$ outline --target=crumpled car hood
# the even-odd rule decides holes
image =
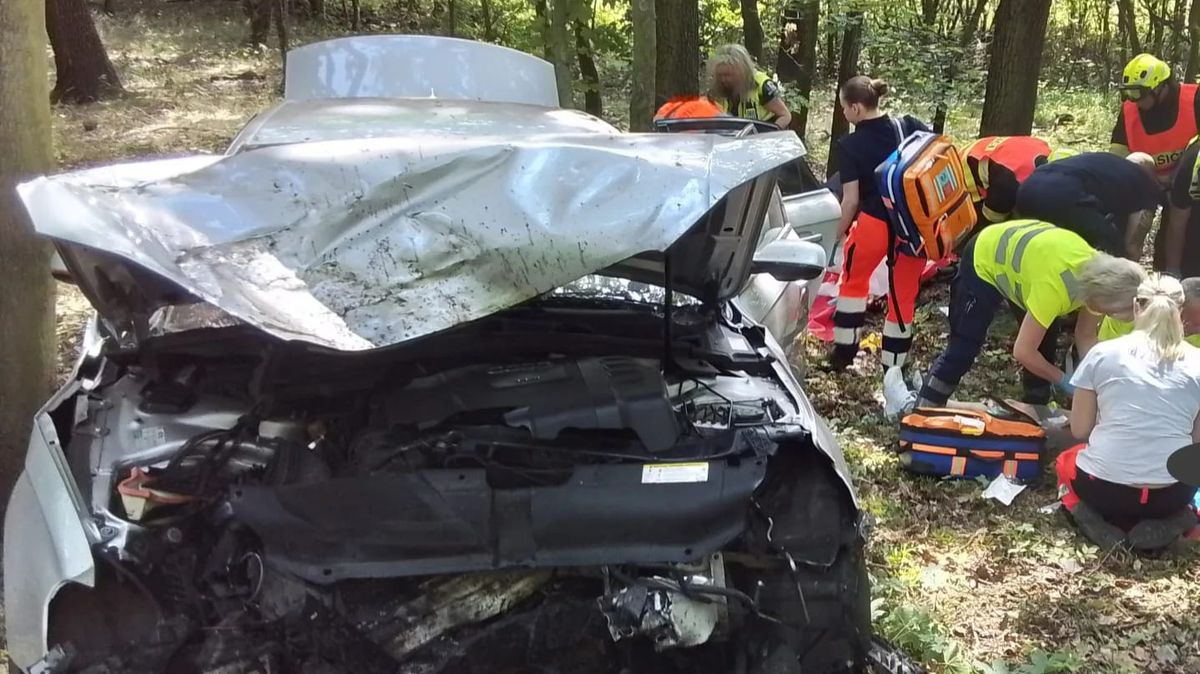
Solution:
[[[642,253],[667,250],[731,192],[804,152],[793,133],[734,139],[700,135],[574,133],[515,137],[411,135],[268,146],[223,157],[198,157],[127,164],[36,179],[18,188],[37,230],[66,248],[117,262],[125,274],[101,273],[101,265],[71,269],[106,319],[118,313],[141,316],[160,307],[197,298],[277,337],[350,352],[397,344],[491,314]],[[711,261],[685,260],[681,264],[696,267],[695,286],[711,281]],[[144,270],[176,287],[170,292],[127,280],[146,277]],[[141,287],[141,302],[113,301],[130,293],[112,291],[123,283]],[[751,223],[739,245],[753,246],[761,223]],[[106,302],[96,301],[96,286],[108,288]],[[677,278],[690,290],[686,268]]]

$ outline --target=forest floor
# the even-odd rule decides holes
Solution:
[[[1077,535],[1058,515],[1041,514],[1038,509],[1056,500],[1052,484],[1026,490],[1010,508],[981,498],[982,486],[973,482],[951,483],[913,477],[902,472],[892,451],[897,428],[880,417],[880,367],[874,355],[861,357],[854,370],[834,376],[808,368],[807,389],[819,410],[830,420],[847,454],[863,503],[877,522],[870,547],[877,629],[935,672],[1048,674],[1053,672],[1114,673],[1200,673],[1200,554],[1185,548],[1153,560],[1120,553],[1105,555]],[[280,74],[278,53],[244,48],[246,25],[238,2],[211,0],[175,3],[120,0],[118,17],[98,19],[107,45],[129,93],[123,99],[87,106],[54,108],[54,137],[57,162],[62,169],[130,159],[220,151],[249,118],[278,98]],[[1038,133],[1080,149],[1104,149],[1116,108],[1115,99],[1099,91],[1042,91],[1037,117]],[[1017,373],[1007,353],[1012,328],[999,330],[960,392],[967,396],[1016,394]],[[917,322],[916,362],[926,369],[945,339],[946,287],[942,284],[925,290]],[[61,374],[70,366],[88,306],[72,286],[60,285],[58,307]],[[951,112],[948,132],[963,137],[973,135],[979,114],[978,104]],[[829,128],[829,96],[816,94],[811,129]],[[309,42],[330,30],[303,24],[292,26],[295,43]],[[828,133],[809,133],[815,163],[823,164]],[[899,99],[896,107],[929,118],[931,108]],[[813,360],[820,358],[824,347],[809,337],[805,349]]]

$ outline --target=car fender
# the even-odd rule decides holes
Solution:
[[[89,546],[99,535],[81,513],[85,512],[82,498],[69,474],[58,438],[48,412],[44,410],[36,416],[23,471],[17,481],[9,501],[5,517],[3,558],[5,622],[8,654],[18,668],[27,669],[47,654],[47,630],[50,601],[66,583],[78,583],[94,588],[96,566]],[[73,382],[53,399],[47,409],[72,396],[79,386]]]

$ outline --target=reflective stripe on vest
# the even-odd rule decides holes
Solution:
[[[735,117],[764,121],[770,121],[774,115],[766,107],[762,100],[763,85],[771,78],[764,73],[756,71],[754,76],[755,86],[749,100],[739,100],[737,106],[733,106],[729,100],[718,101],[724,110]]]
[[[1052,230],[1055,226],[1045,223],[1038,223],[1019,227],[1012,227],[1003,232],[998,242],[995,255],[995,262],[1003,267],[1007,267],[1018,275],[1021,271],[1026,250],[1032,239],[1044,232]],[[1010,279],[1008,274],[1001,271],[996,274],[996,281],[997,287],[1004,296],[1024,307],[1024,293],[1019,283]],[[1020,234],[1010,259],[1008,253],[1009,244],[1014,236]],[[1068,285],[1068,292],[1071,293],[1071,289]]]
[[[1198,129],[1194,110],[1198,87],[1194,84],[1181,84],[1175,124],[1165,131],[1152,134],[1146,132],[1141,118],[1141,114],[1135,102],[1125,101],[1122,109],[1128,149],[1132,152],[1142,152],[1152,155],[1156,164],[1156,171],[1159,176],[1167,176],[1174,168],[1190,141],[1197,135]]]
[[[1048,157],[1050,150],[1049,144],[1039,138],[1028,136],[993,136],[979,139],[966,148],[963,154],[966,164],[967,188],[977,200],[986,198],[989,184],[989,167],[993,162],[1013,172],[1018,182],[1023,182],[1035,170],[1037,157]],[[973,163],[975,170],[970,170]]]

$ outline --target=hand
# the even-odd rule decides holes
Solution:
[[[1060,380],[1053,386],[1058,390],[1068,396],[1073,397],[1075,393],[1075,386],[1070,383],[1068,375],[1064,374]]]

